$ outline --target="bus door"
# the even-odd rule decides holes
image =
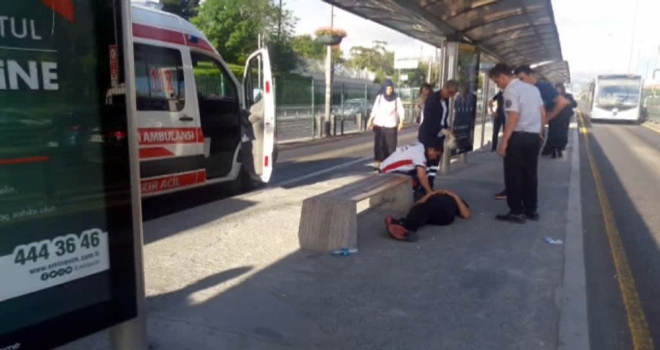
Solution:
[[[256,175],[260,177],[262,182],[268,182],[271,176],[273,168],[273,154],[275,139],[275,98],[272,83],[272,72],[267,48],[262,48],[251,55],[248,59],[245,67],[243,83],[246,108],[249,112],[248,118],[251,128],[244,139],[243,145],[248,144],[244,149],[243,161],[252,164],[244,164]]]

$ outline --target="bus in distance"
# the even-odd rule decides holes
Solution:
[[[590,87],[591,92],[590,107],[590,120],[617,121],[642,122],[642,117],[641,109],[643,82],[642,77],[638,75],[626,74],[611,74],[607,75],[598,75]]]

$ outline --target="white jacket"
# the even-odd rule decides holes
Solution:
[[[392,101],[387,101],[382,95],[378,95],[374,104],[371,114],[371,118],[373,118],[373,124],[376,126],[391,128],[398,126],[399,122],[402,122],[405,116],[405,111],[399,97]]]

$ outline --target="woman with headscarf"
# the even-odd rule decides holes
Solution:
[[[405,113],[401,100],[394,91],[394,83],[388,78],[383,85],[376,99],[367,125],[369,129],[373,129],[375,135],[374,148],[374,152],[377,169],[381,162],[391,155],[396,150],[397,144],[397,133],[403,126]]]

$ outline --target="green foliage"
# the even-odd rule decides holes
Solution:
[[[190,20],[197,27],[203,31],[212,44],[222,55],[226,61],[236,63],[244,63],[251,52],[257,49],[258,35],[267,31],[270,27],[272,15],[272,4],[267,0],[206,0],[200,5],[197,16]]]
[[[306,34],[293,37],[291,41],[291,46],[294,51],[300,56],[304,58],[310,59],[321,60],[325,57],[326,53],[325,46],[319,44],[313,39],[311,35]]]
[[[180,16],[186,19],[189,19],[197,14],[197,9],[200,3],[200,0],[161,0],[161,4],[163,5],[163,11],[169,12]]]
[[[355,69],[366,69],[370,71],[375,72],[376,76],[374,82],[381,83],[388,77],[392,77],[395,73],[394,68],[394,52],[387,51],[385,47],[388,43],[381,41],[374,41],[373,47],[369,48],[368,47],[358,46],[351,48],[351,59],[346,62],[346,65]]]

